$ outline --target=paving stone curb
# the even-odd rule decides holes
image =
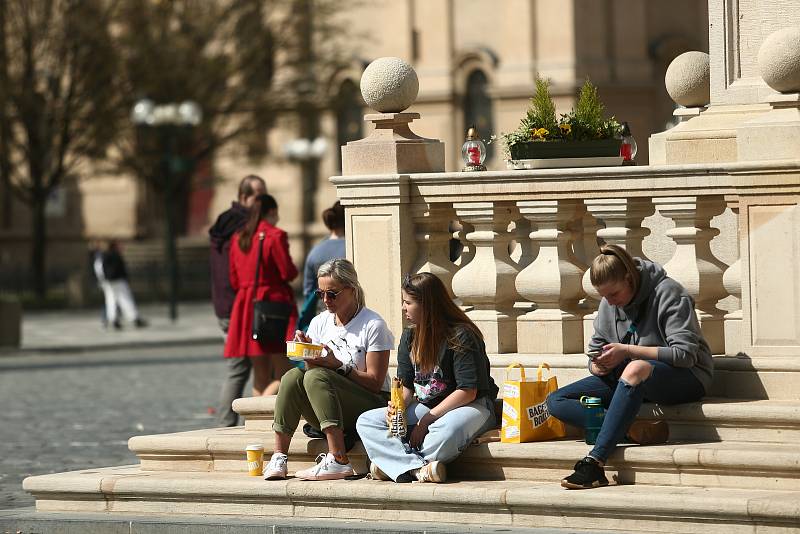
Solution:
[[[268,517],[250,518],[223,516],[209,516],[169,517],[96,514],[73,514],[36,512],[32,507],[12,510],[0,511],[0,534],[160,534],[166,532],[173,534],[360,534],[368,533],[393,534],[547,534],[592,533],[602,534],[606,531],[588,530],[505,527],[500,528],[482,525],[369,522],[326,519],[314,520],[288,520]]]

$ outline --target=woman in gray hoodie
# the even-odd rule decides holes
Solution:
[[[700,330],[693,300],[679,283],[668,277],[662,266],[649,261],[632,257],[623,249],[615,245],[605,245],[590,267],[590,281],[602,298],[594,324],[594,333],[589,343],[589,369],[591,376],[561,388],[548,397],[547,404],[552,415],[576,427],[584,427],[584,409],[578,400],[583,396],[599,397],[607,411],[593,448],[586,457],[575,464],[575,472],[561,481],[562,486],[569,489],[581,489],[608,485],[602,466],[627,432],[632,441],[643,443],[666,442],[668,430],[665,422],[632,424],[644,401],[673,404],[697,401],[706,393],[712,382],[713,362],[709,348]]]

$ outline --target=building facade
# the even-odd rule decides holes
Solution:
[[[205,297],[208,293],[206,249],[208,225],[234,200],[239,179],[248,174],[262,175],[280,204],[281,226],[290,233],[293,259],[300,266],[309,247],[325,233],[318,214],[337,198],[329,179],[341,170],[341,145],[365,136],[364,106],[359,89],[360,74],[369,62],[380,56],[399,56],[413,65],[420,79],[420,93],[411,111],[423,115],[413,126],[416,134],[445,141],[447,171],[461,168],[460,148],[467,126],[475,124],[482,138],[514,130],[528,105],[537,75],[550,80],[558,114],[570,110],[580,86],[587,77],[597,86],[608,114],[629,122],[639,145],[638,163],[648,163],[647,137],[668,127],[674,106],[664,89],[664,72],[672,59],[686,50],[708,51],[708,5],[700,0],[678,0],[669,3],[626,0],[506,0],[497,3],[486,0],[379,0],[341,9],[349,33],[351,63],[322,84],[319,100],[310,108],[283,111],[275,118],[273,127],[255,142],[266,145],[255,157],[244,142],[227,148],[199,168],[181,214],[179,250],[183,296]],[[99,166],[68,182],[54,196],[48,208],[48,272],[52,290],[79,305],[91,291],[91,277],[86,254],[88,240],[114,237],[124,241],[135,290],[158,297],[164,294],[162,236],[157,223],[163,216],[146,189],[129,176],[109,175]],[[29,273],[30,217],[24,206],[4,197],[4,213],[0,230],[0,290],[13,291],[27,286]],[[504,169],[503,155],[496,144],[490,144],[487,165],[490,169]]]

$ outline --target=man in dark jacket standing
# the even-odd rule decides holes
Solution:
[[[223,332],[227,334],[231,310],[235,297],[235,292],[231,287],[229,275],[229,254],[231,237],[246,224],[249,209],[256,197],[267,192],[265,181],[258,176],[248,175],[240,182],[237,201],[232,202],[231,207],[220,215],[209,230],[210,240],[210,261],[212,300],[216,317]],[[219,415],[219,426],[237,426],[238,414],[232,410],[231,405],[237,391],[241,391],[240,383],[248,380],[250,373],[250,358],[227,358],[228,366],[228,374],[221,393]]]

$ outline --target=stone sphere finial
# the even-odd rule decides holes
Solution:
[[[417,96],[419,88],[419,83],[416,71],[407,63],[398,57],[383,57],[375,60],[367,66],[361,78],[360,87],[362,95],[367,105],[380,113],[398,113],[403,111],[413,104]]]
[[[666,89],[671,98],[677,103],[686,107],[700,107],[708,105],[710,101],[710,73],[709,54],[698,51],[690,51],[679,55],[672,61],[666,71],[665,80]]]
[[[772,89],[783,93],[800,92],[800,27],[796,26],[782,29],[772,33],[763,41],[757,56],[757,61],[761,77]]]

